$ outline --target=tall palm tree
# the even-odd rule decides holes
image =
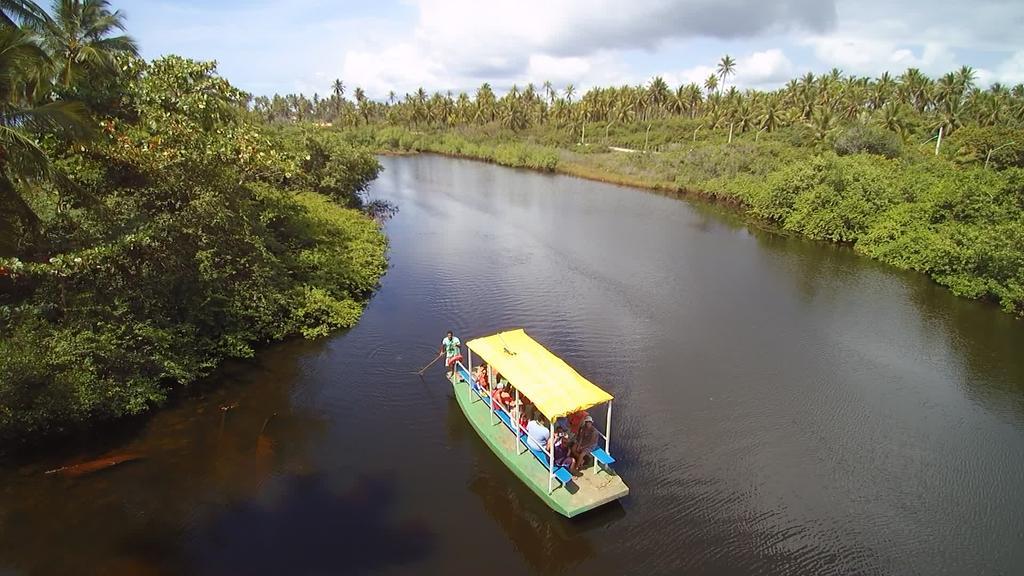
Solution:
[[[52,10],[54,15],[53,20],[41,26],[39,30],[42,41],[57,67],[57,83],[64,88],[70,88],[82,77],[93,74],[102,74],[116,70],[115,57],[121,54],[138,55],[138,47],[133,39],[126,35],[113,35],[118,31],[125,31],[124,14],[118,10],[110,12],[108,0],[54,0]]]
[[[86,108],[81,103],[56,101],[38,105],[25,97],[24,78],[33,79],[40,75],[40,71],[49,69],[52,63],[45,52],[28,33],[15,27],[0,26],[0,204],[3,208],[0,213],[10,211],[27,229],[27,237],[36,240],[39,227],[39,218],[19,193],[19,185],[27,181],[50,178],[52,174],[51,164],[45,152],[40,146],[35,135],[43,131],[60,130],[71,136],[85,136],[88,132],[89,122]]]
[[[762,105],[760,114],[757,119],[758,125],[760,129],[771,132],[779,128],[783,123],[783,112],[780,100],[777,96],[771,95],[765,99]]]
[[[20,25],[25,25],[30,27],[42,25],[50,20],[49,16],[46,13],[38,4],[30,0],[0,0],[0,25],[16,27]]]
[[[735,74],[736,66],[736,60],[727,54],[719,61],[716,71],[721,83],[721,88],[724,89],[728,77]]]
[[[649,106],[654,115],[658,116],[662,113],[664,106],[668,103],[671,93],[669,87],[662,77],[658,76],[652,80],[647,89],[646,99]]]

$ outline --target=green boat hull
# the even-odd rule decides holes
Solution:
[[[548,470],[528,451],[519,443],[514,435],[464,381],[454,376],[452,382],[455,396],[462,411],[477,433],[505,465],[510,470],[543,501],[552,509],[570,518],[628,495],[629,489],[622,480],[610,467],[599,466],[595,463],[581,471],[581,476],[574,478],[573,482],[563,486],[556,479],[552,480],[553,491],[548,492]]]

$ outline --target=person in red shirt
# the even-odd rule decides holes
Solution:
[[[572,437],[576,437],[578,435],[580,427],[584,420],[589,414],[586,410],[581,410],[568,416],[569,430]]]
[[[501,407],[506,411],[510,410],[513,398],[513,397],[508,388],[507,382],[505,385],[496,385],[492,393],[492,399]]]
[[[482,390],[486,392],[490,390],[487,374],[486,364],[482,364],[475,367],[473,375],[476,383]]]

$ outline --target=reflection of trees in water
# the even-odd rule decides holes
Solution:
[[[271,503],[243,501],[233,505],[206,524],[190,540],[188,555],[193,567],[192,574],[361,574],[378,572],[386,567],[407,565],[425,558],[432,550],[434,537],[425,527],[409,523],[391,524],[390,518],[396,497],[396,490],[392,482],[385,479],[362,478],[350,491],[340,495],[333,492],[324,476],[291,476],[284,479]]]
[[[1003,409],[1008,400],[1020,414],[1024,414],[1024,353],[1024,323],[999,309],[994,304],[960,298],[920,273],[904,271],[859,255],[851,249],[772,233],[756,233],[759,245],[786,258],[787,273],[797,278],[796,285],[807,304],[820,297],[830,300],[833,293],[855,291],[901,299],[913,306],[917,314],[901,316],[901,320],[914,322],[907,330],[939,354],[954,352],[960,361],[955,363],[967,369],[968,391]],[[879,305],[896,308],[900,302],[884,302]]]
[[[1020,416],[1024,414],[1024,325],[1023,321],[1001,311],[993,304],[967,300],[954,296],[944,288],[929,282],[930,285],[909,291],[910,296],[927,320],[930,334],[941,335],[946,348],[956,351],[963,360],[962,365],[967,368],[967,391],[998,409],[1004,408],[1009,402]]]
[[[881,271],[886,266],[858,255],[849,247],[830,244],[811,240],[790,234],[769,230],[753,230],[752,234],[759,246],[781,257],[771,260],[776,264],[780,263],[785,267],[787,275],[796,279],[796,287],[804,302],[808,304],[820,297],[829,298],[835,291],[835,286],[858,281],[866,271],[865,267]]]
[[[205,511],[256,497],[267,479],[282,471],[300,475],[309,469],[309,452],[326,430],[325,423],[291,403],[294,383],[302,377],[302,359],[316,353],[325,343],[295,341],[267,348],[252,362],[231,364],[217,374],[217,387],[199,388],[193,397],[181,398],[140,424],[100,438],[87,438],[73,454],[50,455],[40,462],[24,463],[19,471],[0,470],[0,534],[0,557],[28,573],[86,573],[109,570],[135,574],[166,569],[171,573],[187,573],[180,564],[183,540],[196,525],[202,524]],[[86,459],[108,452],[140,452],[146,460],[75,479],[41,475],[42,470],[58,467],[69,459]],[[238,403],[238,407],[224,413],[220,407]],[[54,543],[59,543],[61,554],[53,554]],[[276,413],[263,430],[267,418]]]

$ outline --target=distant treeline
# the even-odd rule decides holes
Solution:
[[[429,151],[622,183],[691,193],[724,200],[753,216],[807,237],[849,244],[862,253],[901,268],[921,271],[960,295],[994,301],[1010,313],[1024,313],[1024,85],[977,87],[975,71],[966,66],[933,80],[915,69],[869,78],[843,75],[838,69],[818,77],[809,73],[774,91],[740,90],[728,84],[736,63],[727,56],[703,85],[688,84],[672,89],[659,77],[642,86],[594,88],[579,96],[571,85],[557,91],[548,83],[513,88],[499,98],[486,83],[471,95],[418,92],[380,102],[369,100],[358,90],[354,104],[343,97],[343,89],[309,109],[302,95],[255,100],[252,110],[267,122],[288,124],[301,120],[329,122],[351,142],[385,151]]]
[[[946,137],[967,126],[1018,131],[1024,123],[1024,85],[1009,87],[997,83],[985,88],[977,87],[975,70],[966,66],[933,80],[914,67],[895,77],[887,73],[875,78],[845,75],[838,68],[819,76],[809,73],[774,91],[743,90],[727,85],[736,63],[726,55],[719,64],[719,73],[709,77],[702,85],[691,83],[672,88],[658,76],[645,85],[594,88],[579,96],[572,84],[559,91],[546,81],[541,85],[514,86],[499,98],[489,84],[484,84],[473,93],[428,92],[422,88],[399,98],[392,92],[383,103],[367,98],[362,89],[356,87],[353,102],[346,98],[344,82],[335,80],[333,93],[325,97],[297,95],[257,97],[251,107],[266,122],[317,122],[351,126],[385,123],[423,129],[437,129],[494,124],[515,131],[544,127],[561,131],[568,142],[601,142],[618,125],[640,123],[653,124],[669,118],[690,118],[695,134],[677,135],[676,140],[698,138],[700,130],[733,134],[766,133],[797,126],[806,130],[811,141],[826,142],[845,126],[856,124],[876,126],[905,140],[916,141],[938,136],[939,128]],[[1004,164],[1007,157],[1024,158],[1024,142],[995,156]]]

